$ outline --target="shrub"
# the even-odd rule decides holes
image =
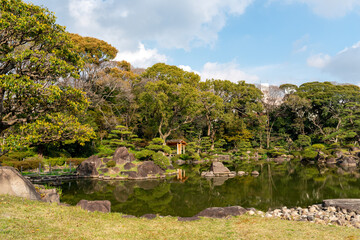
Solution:
[[[16,160],[7,156],[4,155],[0,157],[0,163],[3,162],[5,162],[16,161]]]
[[[70,158],[66,160],[67,164],[69,164],[71,162],[72,165],[80,165],[84,160],[85,162],[86,158]]]
[[[25,151],[23,152],[11,152],[7,153],[7,155],[8,157],[13,159],[16,160],[21,161],[26,158],[31,157],[35,155],[35,153],[30,151]]]
[[[51,166],[60,166],[64,165],[64,164],[66,160],[66,158],[59,157],[57,158],[49,158],[44,161],[48,164],[51,164]]]
[[[168,157],[164,156],[162,152],[158,152],[153,155],[153,159],[154,163],[160,167],[160,168],[165,169],[170,165],[170,161]]]
[[[139,152],[136,153],[135,156],[137,159],[142,160],[150,160],[155,153],[154,151],[145,149],[146,150],[143,150]]]
[[[42,158],[36,157],[30,157],[32,158],[28,158],[23,161],[12,161],[6,162],[2,165],[6,166],[10,166],[15,168],[19,170],[21,170],[21,166],[23,170],[35,169],[38,168],[40,163],[43,165],[44,164],[42,160]]]
[[[309,160],[313,160],[317,157],[318,153],[318,152],[313,150],[309,148],[307,148],[303,151],[302,152],[302,157],[305,159]]]
[[[313,144],[312,147],[314,150],[321,151],[325,149],[325,146],[322,144]]]
[[[101,146],[98,147],[98,151],[97,155],[100,157],[106,157],[110,156],[114,154],[115,150],[112,149],[106,146],[101,145]]]
[[[115,167],[116,166],[116,162],[112,160],[110,160],[110,161],[106,163],[106,165],[108,168]]]
[[[190,158],[191,157],[187,154],[180,154],[180,159],[185,160],[189,160]]]

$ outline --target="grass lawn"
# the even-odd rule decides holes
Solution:
[[[307,222],[297,222],[274,219],[267,219],[255,216],[244,216],[227,219],[210,219],[204,218],[199,221],[191,222],[180,222],[174,217],[157,218],[153,220],[141,219],[125,219],[118,213],[105,214],[97,212],[91,213],[76,207],[66,207],[53,204],[31,201],[19,198],[1,195],[0,200],[0,239],[137,239],[233,239],[338,239],[360,239],[360,230],[353,228],[320,225]]]

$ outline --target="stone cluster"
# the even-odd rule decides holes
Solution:
[[[286,220],[299,221],[307,221],[316,223],[321,224],[346,226],[360,228],[360,212],[348,210],[340,207],[330,206],[323,207],[320,203],[319,205],[313,205],[306,208],[296,207],[298,208],[290,208],[284,207],[280,209],[271,210],[265,213],[261,211],[257,211],[254,209],[248,211],[248,215],[259,215],[268,218],[278,218]]]
[[[213,162],[211,166],[210,171],[204,172],[201,173],[201,177],[210,177],[208,178],[217,177],[227,177],[231,178],[237,176],[242,176],[249,175],[249,173],[247,172],[242,171],[234,172],[236,171],[231,171],[226,167],[224,166],[222,162]],[[250,173],[253,176],[258,176],[260,172],[254,171]]]

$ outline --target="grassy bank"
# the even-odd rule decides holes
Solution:
[[[157,218],[153,220],[141,219],[124,219],[117,213],[106,214],[100,213],[91,213],[76,207],[66,207],[33,201],[2,195],[0,199],[0,239],[360,239],[360,230],[352,228],[333,226],[326,226],[305,222],[296,222],[274,219],[268,219],[250,216],[244,216],[227,219],[203,219],[193,222],[180,222],[174,217]]]

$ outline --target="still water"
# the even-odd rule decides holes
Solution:
[[[261,173],[259,177],[246,176],[227,179],[223,178],[206,179],[200,177],[200,172],[207,167],[198,166],[186,169],[187,178],[183,183],[175,178],[163,180],[141,181],[112,181],[90,180],[79,180],[63,183],[61,187],[63,194],[61,201],[74,205],[82,199],[91,200],[110,200],[112,205],[111,211],[140,216],[144,214],[153,213],[165,216],[169,215],[186,217],[194,215],[208,207],[241,206],[246,208],[251,207],[265,211],[283,206],[292,207],[298,206],[303,207],[317,203],[321,203],[323,199],[336,198],[360,198],[360,175],[358,169],[342,169],[337,167],[327,168],[320,168],[316,166],[305,166],[299,163],[288,163],[280,165],[266,163],[255,165],[237,165],[228,167],[238,170],[257,170]]]

